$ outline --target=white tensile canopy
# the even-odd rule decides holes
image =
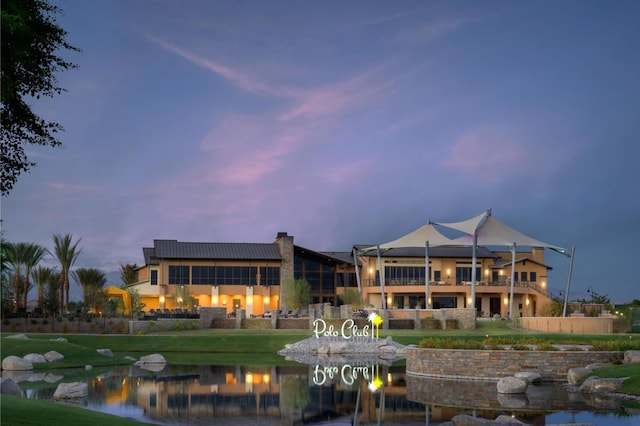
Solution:
[[[377,250],[377,265],[380,276],[382,304],[383,309],[386,309],[386,300],[384,291],[385,279],[381,264],[380,251],[394,248],[413,247],[425,247],[425,305],[429,308],[429,283],[430,279],[429,264],[429,246],[444,246],[453,245],[452,240],[443,235],[435,228],[431,222],[426,223],[415,230],[393,241],[364,249],[363,252]],[[354,259],[356,259],[355,252]],[[358,270],[356,264],[356,271]]]
[[[568,256],[571,258],[571,264],[573,261],[573,250],[569,256],[564,248],[540,241],[526,235],[516,230],[501,222],[492,215],[490,209],[481,215],[467,221],[454,223],[439,223],[439,225],[458,230],[467,234],[450,242],[455,245],[473,246],[472,289],[472,307],[475,306],[475,299],[476,267],[475,253],[477,245],[490,246],[505,246],[510,248],[512,253],[511,272],[510,304],[509,317],[512,318],[513,312],[513,299],[514,293],[513,289],[515,278],[515,260],[516,246],[523,246],[548,248]],[[565,311],[569,289],[572,265],[571,265],[565,298]],[[474,222],[476,227],[472,228]]]
[[[384,292],[385,279],[381,264],[380,251],[387,249],[407,247],[425,247],[425,303],[429,308],[429,246],[472,246],[472,281],[471,308],[475,307],[476,261],[476,251],[478,245],[489,246],[505,246],[510,248],[512,253],[512,263],[509,316],[512,317],[513,311],[513,289],[515,274],[515,258],[516,246],[523,246],[548,248],[570,257],[571,262],[564,303],[564,314],[566,317],[566,308],[570,284],[575,246],[569,255],[564,248],[540,241],[526,235],[512,228],[493,217],[490,208],[480,215],[464,221],[451,223],[436,223],[430,221],[413,231],[393,241],[363,249],[362,252],[377,251],[378,270],[380,275],[382,303],[382,307],[386,309],[386,300]],[[459,231],[467,235],[452,240],[440,233],[433,225],[438,225]],[[354,247],[354,258],[357,262],[356,250]],[[360,280],[358,275],[358,285],[360,288]],[[358,269],[356,263],[356,274]]]

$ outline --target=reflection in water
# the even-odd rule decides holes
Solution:
[[[497,395],[493,382],[428,379],[406,376],[404,366],[331,364],[327,365],[272,367],[238,366],[168,366],[156,373],[133,366],[101,375],[90,381],[89,397],[83,403],[90,408],[133,419],[167,425],[226,424],[294,425],[309,424],[356,425],[381,424],[405,424],[436,425],[461,413],[489,419],[505,413],[530,424],[544,424],[565,414],[568,419],[579,417],[594,424],[633,424],[640,416],[628,417],[620,401],[597,401],[598,405],[580,395],[567,393],[559,384],[531,386],[525,395]],[[51,399],[58,383],[22,378],[19,384],[29,398]]]

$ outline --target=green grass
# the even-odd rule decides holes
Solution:
[[[142,423],[115,416],[61,403],[30,399],[3,394],[0,403],[1,412],[0,421],[3,425],[20,426],[66,426],[70,425],[83,426],[138,426],[147,423]]]

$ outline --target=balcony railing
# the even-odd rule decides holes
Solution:
[[[387,279],[385,282],[385,286],[425,286],[425,279]],[[514,287],[519,287],[530,288],[539,293],[545,295],[547,294],[546,288],[540,285],[539,283],[531,281],[515,281]],[[430,281],[430,286],[470,286],[472,281],[457,281],[453,278],[449,278],[442,281]],[[496,281],[476,281],[476,286],[510,287],[510,281],[507,277]],[[380,281],[376,279],[377,280],[364,280],[363,283],[366,286],[380,286]]]

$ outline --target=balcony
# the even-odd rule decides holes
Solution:
[[[501,287],[510,288],[510,280],[506,277],[501,277],[496,281],[476,281],[476,288],[482,292],[482,288],[492,287],[491,291],[495,291],[497,287]],[[388,279],[384,282],[386,287],[399,286],[425,286],[425,279]],[[515,281],[514,288],[528,288],[540,294],[547,296],[546,288],[537,282],[527,281]],[[443,286],[454,287],[458,287],[471,286],[471,281],[458,281],[454,278],[448,278],[443,281],[430,281],[429,285],[437,287]],[[363,280],[364,287],[380,287],[379,280]]]

